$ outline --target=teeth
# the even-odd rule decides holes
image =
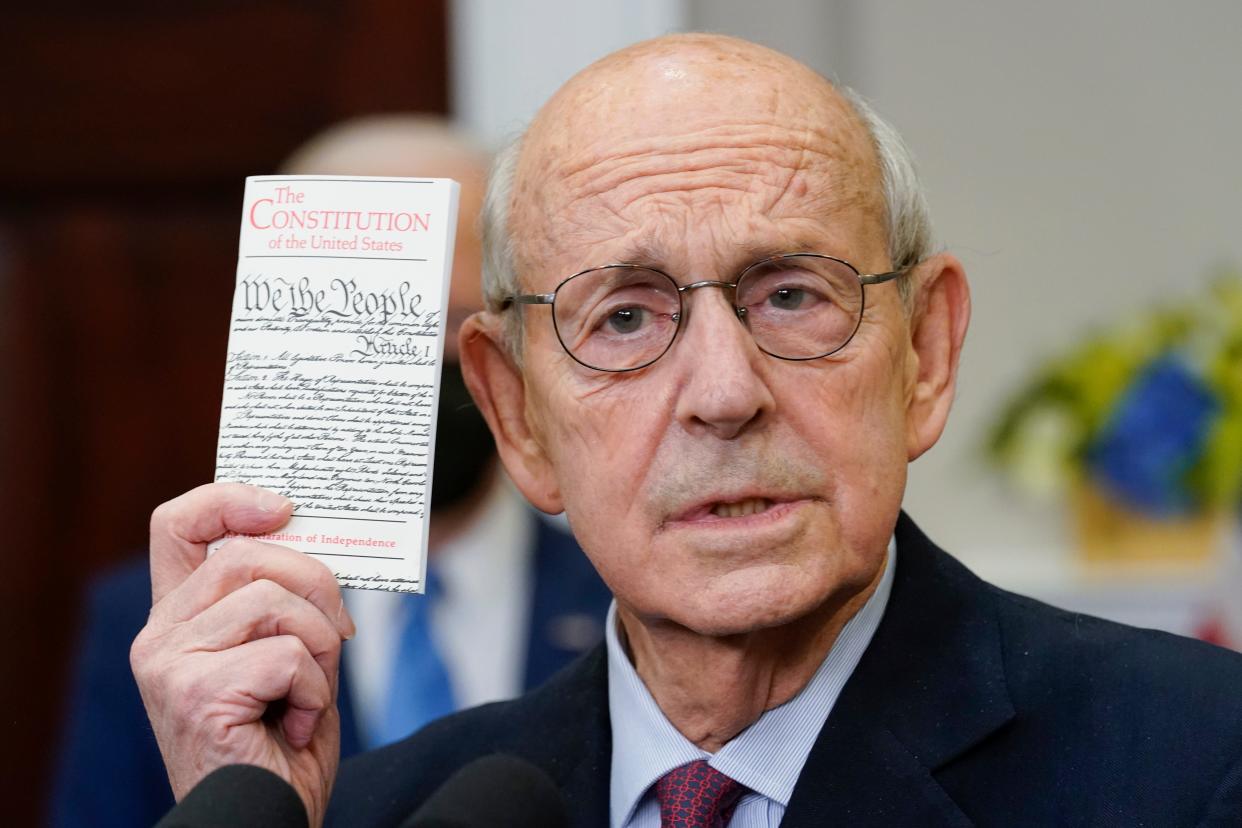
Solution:
[[[765,511],[772,505],[769,500],[762,498],[752,498],[732,503],[720,503],[715,505],[712,510],[713,514],[719,517],[744,517]]]

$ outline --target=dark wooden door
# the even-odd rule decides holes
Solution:
[[[40,824],[60,725],[64,680],[84,583],[101,569],[143,549],[149,512],[157,503],[211,478],[244,175],[271,172],[291,149],[320,128],[348,116],[379,111],[447,112],[446,0],[326,0],[156,3],[41,0],[8,4],[0,14],[0,497],[1,513],[0,622],[7,638],[0,704],[5,763],[1,777],[18,812],[5,815],[8,825]]]

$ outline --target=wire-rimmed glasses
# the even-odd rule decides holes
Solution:
[[[502,309],[518,304],[551,304],[554,328],[565,351],[583,366],[606,372],[634,371],[652,364],[670,348],[685,317],[684,293],[706,286],[732,290],[735,313],[764,353],[786,360],[809,360],[825,357],[847,346],[859,327],[865,306],[865,286],[887,282],[905,273],[904,269],[866,276],[845,260],[821,254],[793,252],[762,259],[744,269],[733,282],[706,280],[679,286],[671,276],[654,268],[630,264],[610,264],[581,271],[563,280],[552,293],[514,295],[505,298]]]

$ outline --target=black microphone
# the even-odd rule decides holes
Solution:
[[[495,754],[478,759],[462,767],[428,798],[423,805],[401,824],[401,828],[568,828],[568,818],[564,802],[554,782],[544,771],[527,761],[513,756]]]
[[[237,764],[224,766],[212,772],[201,781],[171,810],[156,824],[155,828],[308,828],[308,817],[301,798],[291,785],[271,771],[252,765]]]

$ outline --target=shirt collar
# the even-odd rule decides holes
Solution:
[[[613,739],[610,786],[610,810],[612,826],[624,825],[653,783],[675,767],[699,759],[707,759],[710,765],[759,794],[787,807],[800,772],[835,702],[881,621],[891,589],[896,553],[895,540],[890,540],[883,575],[874,593],[846,624],[811,680],[792,700],[768,711],[716,753],[710,755],[689,741],[667,720],[629,660],[619,639],[615,600],[608,611],[605,637],[608,661],[608,685],[610,720]]]

